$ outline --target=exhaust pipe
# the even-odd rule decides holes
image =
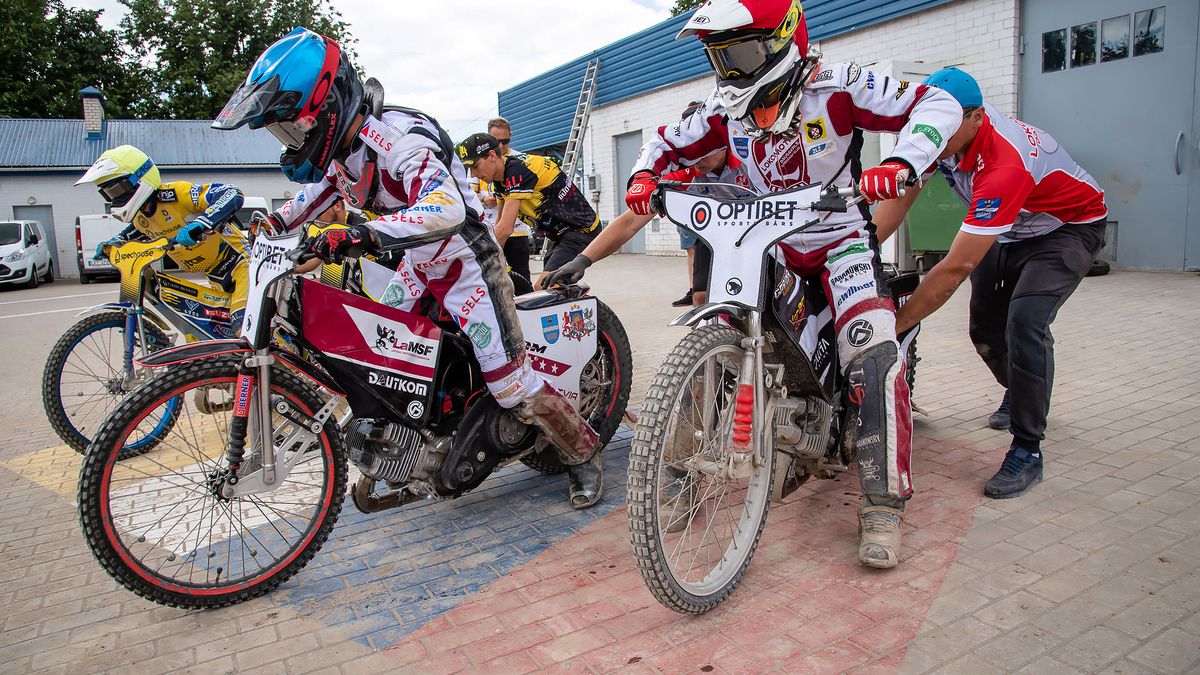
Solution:
[[[377,495],[374,490],[377,481],[366,476],[362,476],[355,484],[351,492],[352,501],[359,511],[366,514],[392,509],[417,500],[417,496],[403,489],[394,490]]]

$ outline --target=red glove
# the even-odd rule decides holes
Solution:
[[[638,215],[651,215],[650,198],[657,186],[659,179],[650,170],[643,170],[634,174],[630,182],[625,200],[629,210]]]
[[[864,171],[860,179],[858,188],[860,193],[864,195],[868,202],[874,202],[900,198],[900,188],[908,178],[910,171],[905,164],[895,161],[888,161],[876,167]]]
[[[697,177],[697,173],[694,166],[692,167],[685,167],[672,172],[668,172],[660,178],[664,181],[675,181],[680,182],[686,185],[690,185]]]

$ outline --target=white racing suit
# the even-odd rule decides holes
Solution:
[[[762,195],[812,183],[851,187],[861,172],[859,157],[863,131],[899,133],[898,143],[888,158],[904,161],[919,175],[933,165],[945,144],[961,124],[962,108],[949,94],[938,89],[882,76],[849,63],[820,66],[804,89],[797,113],[797,134],[752,139],[738,121],[729,119],[716,91],[691,117],[659,129],[655,137],[643,147],[633,171],[650,170],[657,176],[682,165],[689,165],[724,145],[737,157],[753,188]],[[895,308],[880,275],[878,249],[865,209],[824,215],[821,222],[782,241],[779,253],[794,273],[820,277],[834,314],[840,362],[849,379],[848,405],[857,413],[858,425],[852,431],[863,494],[869,504],[901,508],[913,492],[910,473],[911,413],[908,388],[895,331]]]
[[[533,403],[532,417],[554,440],[592,433],[584,421],[529,365],[513,300],[514,290],[492,231],[480,222],[483,205],[468,185],[466,173],[448,136],[433,120],[416,111],[406,109],[383,112],[381,120],[368,114],[341,172],[335,166],[317,183],[307,184],[273,216],[288,230],[308,221],[328,208],[341,194],[354,194],[368,203],[360,207],[385,215],[367,223],[387,244],[420,244],[408,249],[382,299],[385,303],[410,312],[426,293],[432,294],[445,310],[453,315],[471,341],[487,387],[501,407],[513,408],[523,403]],[[546,429],[538,413],[568,417],[574,429]]]

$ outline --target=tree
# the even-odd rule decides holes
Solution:
[[[126,58],[116,32],[102,28],[98,21],[99,11],[64,7],[62,0],[6,0],[0,8],[0,43],[6,46],[0,53],[0,116],[46,118],[77,118],[81,116],[80,88],[91,85],[99,87],[106,95],[106,113],[113,117],[124,117],[138,95],[137,66]]]
[[[699,8],[706,0],[676,0],[674,5],[671,10],[672,16],[676,15]]]
[[[254,61],[268,46],[298,24],[334,38],[353,55],[352,42],[340,13],[325,0],[183,0],[167,3],[156,0],[120,0],[130,11],[121,21],[121,34],[135,56],[147,69],[147,96],[140,102],[138,112],[147,117],[182,119],[211,119],[218,113],[234,90],[244,79]]]

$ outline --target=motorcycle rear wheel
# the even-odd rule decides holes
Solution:
[[[670,353],[650,385],[630,450],[627,509],[634,556],[649,590],[662,605],[680,613],[702,613],[712,609],[727,598],[745,575],[765,525],[771,499],[775,457],[770,433],[757,466],[747,466],[746,475],[728,479],[719,468],[729,457],[736,391],[743,360],[742,333],[725,326],[709,325],[693,330]]]
[[[341,511],[347,478],[346,455],[342,437],[332,419],[326,422],[315,445],[308,448],[273,490],[229,499],[219,496],[220,475],[229,468],[225,450],[239,365],[237,360],[217,358],[187,363],[161,372],[128,395],[100,428],[85,457],[81,471],[78,498],[84,536],[97,561],[117,581],[136,594],[159,604],[185,608],[214,608],[238,603],[269,592],[302,569],[325,543]],[[290,370],[278,368],[272,370],[272,393],[309,416],[325,403],[312,386]],[[178,420],[150,452],[127,459],[120,453],[128,437],[155,420],[159,410],[174,401],[179,403]],[[261,467],[261,457],[248,440],[240,478]],[[277,442],[299,427],[275,413],[271,422]],[[253,415],[247,439],[255,438]]]

